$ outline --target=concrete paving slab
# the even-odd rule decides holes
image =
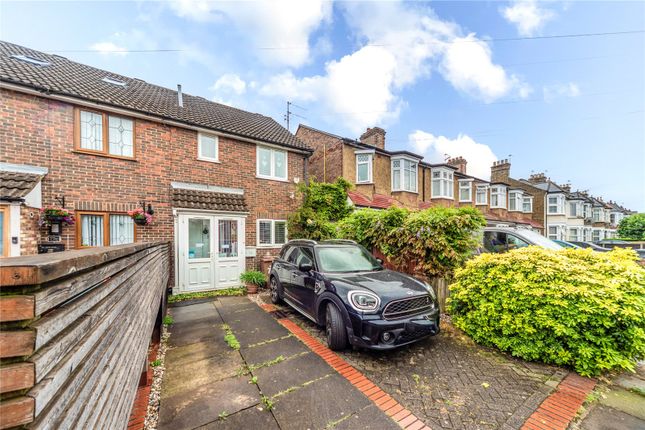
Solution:
[[[195,320],[211,316],[221,320],[213,302],[209,302],[192,305],[193,306],[171,307],[170,312],[175,322],[182,322]]]
[[[288,335],[289,331],[279,324],[272,316],[253,304],[255,308],[243,313],[239,313],[229,317],[223,316],[225,323],[229,325],[238,340],[242,346],[246,346],[260,342]]]
[[[263,408],[256,407],[252,407],[229,416],[225,419],[216,421],[199,428],[199,430],[238,430],[243,429],[256,430],[280,430],[271,412]]]
[[[203,321],[196,323],[191,322],[177,323],[172,325],[170,329],[171,335],[169,342],[169,346],[181,346],[214,338],[214,337],[223,338],[223,333],[221,327],[222,323],[217,321],[215,318],[209,319],[207,321]]]
[[[300,389],[276,398],[274,407],[272,411],[282,430],[322,429],[344,417],[358,412],[372,404],[364,395],[337,373],[329,377],[315,382]]]
[[[335,430],[353,430],[357,429],[372,430],[400,430],[400,428],[392,419],[388,417],[375,405],[370,405],[345,419],[337,423],[331,427]]]
[[[645,421],[645,397],[639,394],[624,390],[614,388],[598,400],[603,405],[615,408]]]
[[[166,363],[180,366],[185,365],[221,354],[229,353],[233,350],[225,343],[223,336],[221,337],[209,338],[207,342],[200,342],[192,343],[187,345],[168,348],[166,354]]]
[[[292,336],[265,344],[252,347],[241,347],[240,352],[246,361],[250,365],[263,363],[274,359],[281,355],[286,358],[309,350],[304,344],[295,337]]]
[[[640,430],[645,429],[645,420],[643,420],[610,407],[597,404],[581,423],[581,428],[584,430]]]
[[[173,430],[192,429],[215,421],[223,411],[231,415],[259,403],[259,393],[257,387],[253,384],[248,384],[245,378],[234,377],[203,385],[188,391],[163,399],[160,413],[158,429],[162,430],[166,429]]]
[[[286,360],[280,363],[258,369],[252,372],[258,378],[258,385],[263,394],[267,396],[273,396],[292,387],[298,387],[306,382],[311,381],[324,376],[337,373],[320,358],[312,352],[308,352],[307,354]]]
[[[178,394],[187,392],[199,386],[221,380],[230,377],[235,377],[240,367],[244,365],[244,361],[238,351],[229,349],[227,353],[221,353],[206,359],[198,360],[186,363],[176,362],[166,359],[167,364],[165,369],[164,382],[162,390],[162,398],[170,397]]]

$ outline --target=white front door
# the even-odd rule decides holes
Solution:
[[[179,215],[177,228],[178,292],[192,292],[234,287],[240,285],[239,277],[245,266],[245,258],[244,254],[245,246],[244,236],[245,228],[244,218],[221,215],[194,213],[184,213]]]

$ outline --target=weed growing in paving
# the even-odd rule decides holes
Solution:
[[[224,339],[229,346],[230,347],[235,350],[239,350],[240,348],[240,344],[238,340],[236,338],[231,329],[227,324],[223,324],[221,329],[225,330],[226,334],[225,333]]]
[[[150,363],[151,367],[156,367],[161,365],[161,360],[159,359],[157,359],[155,360]]]
[[[241,296],[246,294],[246,291],[244,287],[235,287],[226,289],[211,291],[204,292],[188,293],[173,295],[169,296],[168,303],[174,303],[189,300],[207,298],[222,296]]]
[[[249,381],[249,384],[255,384],[257,385],[258,380],[257,376],[253,376]]]
[[[271,411],[274,407],[274,402],[268,397],[264,395],[262,395],[261,398],[262,403],[267,411]]]
[[[418,385],[420,384],[420,379],[421,379],[420,375],[416,374],[412,374],[412,378],[417,386]]]
[[[168,315],[163,318],[163,324],[168,325],[172,325],[174,322],[174,320],[172,316]]]
[[[218,419],[224,421],[222,420],[226,420],[229,415],[226,411],[222,411],[218,416]]]

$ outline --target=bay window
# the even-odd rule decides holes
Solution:
[[[488,186],[486,185],[478,185],[476,189],[476,205],[487,205],[488,203]]]
[[[261,178],[275,180],[286,181],[288,176],[287,171],[287,151],[258,145],[257,148],[257,176]]]
[[[491,187],[491,199],[490,208],[507,208],[506,199],[506,187],[498,185]]]
[[[593,208],[593,222],[600,222],[601,220],[601,208]]]
[[[471,202],[472,200],[472,180],[459,180],[459,201],[462,202]]]
[[[564,214],[564,195],[554,195],[548,197],[548,214]]]
[[[453,199],[454,193],[454,184],[453,171],[449,169],[437,168],[433,168],[432,171],[431,198],[444,198]]]
[[[134,122],[132,119],[85,109],[75,109],[75,132],[74,130],[75,149],[79,151],[126,158],[134,158]]]
[[[135,242],[135,226],[131,217],[126,214],[116,213],[106,213],[82,212],[78,214],[77,231],[77,243],[78,247],[88,247],[107,246],[127,244]]]
[[[417,174],[418,162],[403,158],[397,158],[392,160],[391,164],[392,174],[392,191],[400,191],[417,192]]]
[[[356,183],[372,183],[372,167],[373,153],[356,153]]]
[[[509,194],[509,206],[508,210],[511,211],[521,211],[523,208],[523,192],[519,191],[510,191]]]
[[[565,240],[565,236],[566,228],[564,225],[549,225],[548,228],[548,238],[554,240]]]
[[[282,220],[275,220],[261,219],[257,221],[257,243],[258,247],[280,247],[287,242],[287,236],[286,221]]]

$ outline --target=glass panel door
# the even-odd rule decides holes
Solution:
[[[223,258],[238,257],[238,224],[237,220],[219,220],[219,257]]]
[[[210,223],[210,219],[194,218],[190,218],[188,221],[188,258],[191,259],[210,258],[210,238],[211,232]]]

